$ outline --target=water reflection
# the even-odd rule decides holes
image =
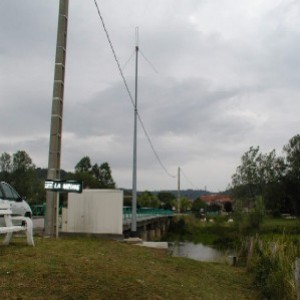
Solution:
[[[201,261],[214,262],[222,262],[228,254],[224,252],[220,251],[208,246],[206,246],[202,244],[195,244],[186,242],[184,243],[176,243],[170,244],[169,248],[171,251],[173,256],[178,257],[185,257]]]

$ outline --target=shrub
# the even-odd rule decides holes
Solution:
[[[254,207],[252,208],[248,211],[247,212],[244,210],[244,206],[243,201],[239,200],[236,200],[235,209],[233,216],[233,217],[235,221],[236,230],[238,231],[241,236],[252,234],[259,232],[262,223],[263,223],[265,216],[265,209],[263,200],[260,196],[255,199]]]

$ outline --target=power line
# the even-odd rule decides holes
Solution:
[[[97,0],[94,0],[95,5],[103,27],[105,33],[111,49],[115,60],[117,64],[118,69],[121,76],[126,89],[132,103],[132,104],[134,108],[134,101],[131,93],[125,78],[121,67],[115,51],[111,40],[107,29],[105,25],[104,20],[101,13],[98,5]]]
[[[185,178],[190,184],[194,189],[196,189],[201,190],[199,188],[194,185],[192,181],[188,178],[182,168],[180,168],[181,172]]]
[[[117,64],[118,69],[123,81],[124,85],[129,96],[131,102],[133,106],[133,108],[135,108],[134,101],[133,97],[131,93],[124,75],[118,59],[111,40],[107,29],[102,15],[99,8],[97,1],[98,0],[94,0],[95,5],[105,33],[111,49],[115,60]],[[162,162],[157,152],[154,147],[150,137],[145,127],[141,117],[139,113],[137,113],[138,119],[140,123],[146,137],[155,156],[163,170],[165,171],[167,175],[173,178],[176,178],[176,174],[175,176],[169,173],[167,169]],[[149,64],[155,69],[149,61],[144,57]]]
[[[147,132],[147,131],[139,114],[138,113],[138,118],[141,125],[148,141],[154,154],[158,161],[160,165],[164,170],[165,172],[169,177],[175,178],[178,176],[170,174],[162,162],[160,158],[153,145],[149,135]]]

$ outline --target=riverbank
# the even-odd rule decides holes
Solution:
[[[1,269],[0,274],[0,299],[123,299],[239,299],[260,299],[251,286],[251,281],[244,269],[216,263],[205,263],[183,258],[171,257],[167,250],[145,248],[115,241],[84,237],[73,238],[48,239],[41,237],[35,237],[36,247],[28,247],[24,242],[24,238],[14,238],[13,244],[7,247],[0,246]]]
[[[228,217],[217,216],[217,217],[211,219],[212,222],[204,222],[192,215],[182,215],[172,219],[171,227],[167,237],[168,242],[180,241],[179,242],[189,241],[197,244],[200,243],[218,248],[229,249],[235,249],[241,247],[241,241],[246,237],[259,235],[264,239],[268,240],[274,237],[288,236],[292,239],[298,240],[300,232],[300,219],[289,219],[265,217],[259,229],[254,229],[245,220],[239,223],[235,221],[231,223],[227,221]]]
[[[232,251],[237,258],[236,264],[247,269],[249,276],[253,278],[252,286],[258,290],[263,295],[265,299],[297,299],[297,284],[294,273],[294,267],[296,259],[300,256],[299,233],[299,224],[300,220],[297,218],[288,219],[282,218],[274,218],[265,215],[259,227],[253,227],[249,215],[245,215],[241,218],[233,222],[227,222],[228,217],[220,216],[215,217],[208,222],[198,219],[191,215],[183,215],[173,219],[171,225],[171,229],[168,236],[169,241],[189,242],[198,243],[211,246],[220,250],[227,250]],[[192,249],[196,247],[192,244]]]

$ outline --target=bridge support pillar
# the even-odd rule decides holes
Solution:
[[[167,234],[169,229],[170,223],[170,217],[156,217],[158,218],[153,218],[139,221],[138,224],[137,229],[138,235],[142,240],[147,241],[159,241],[163,239]],[[125,235],[125,231],[128,235],[128,232],[124,230]],[[129,228],[126,229],[129,230]]]
[[[149,241],[153,241],[155,238],[155,229],[150,228],[147,232],[147,240]]]
[[[143,227],[139,229],[139,234],[140,238],[144,241],[147,241],[148,240],[147,237],[148,239],[147,234],[148,236],[147,231],[147,226],[143,226]]]
[[[161,235],[162,237],[161,232],[161,224],[159,224],[156,226],[155,233],[155,240],[161,240]]]
[[[161,231],[161,237],[164,237],[166,235],[167,231],[167,227],[166,222],[162,222],[161,225],[161,229],[160,227]]]

